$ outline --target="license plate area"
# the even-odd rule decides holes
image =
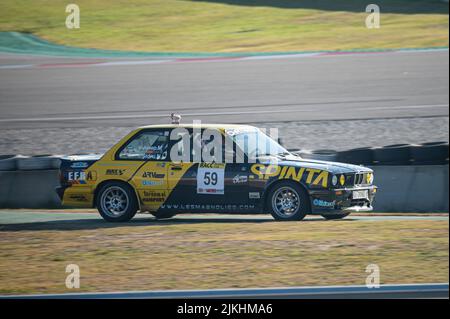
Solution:
[[[368,199],[368,190],[357,190],[352,192],[352,199]]]

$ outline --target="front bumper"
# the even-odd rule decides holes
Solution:
[[[314,190],[310,191],[311,205],[311,213],[323,215],[326,214],[335,214],[340,212],[344,213],[353,212],[366,212],[374,210],[372,204],[378,188],[375,186],[371,185],[369,186],[358,186],[346,188],[321,190]],[[353,191],[364,191],[367,190],[367,198],[353,199]]]

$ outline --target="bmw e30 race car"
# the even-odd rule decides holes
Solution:
[[[56,190],[64,206],[96,208],[105,220],[113,222],[129,221],[138,212],[149,212],[158,218],[169,218],[179,213],[271,213],[276,220],[301,220],[308,214],[321,215],[327,219],[340,219],[355,211],[370,211],[377,187],[373,185],[373,171],[366,167],[339,163],[305,159],[292,154],[256,127],[241,125],[230,125],[202,124],[200,129],[195,125],[173,124],[140,127],[127,135],[103,155],[91,155],[69,156],[62,158],[61,171],[61,186]],[[218,147],[210,147],[212,140],[219,141]],[[218,134],[205,133],[212,130]]]

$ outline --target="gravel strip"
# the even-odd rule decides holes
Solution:
[[[298,148],[314,150],[321,149],[327,149],[342,150],[359,147],[374,146],[381,146],[400,143],[417,143],[449,140],[449,117],[431,117],[424,118],[383,119],[328,121],[291,122],[268,122],[263,124],[259,123],[259,127],[279,129],[279,134],[286,148]],[[10,129],[0,130],[1,137],[0,144],[0,154],[21,154],[25,155],[52,154],[103,153],[129,132],[134,127],[91,127],[89,128]]]

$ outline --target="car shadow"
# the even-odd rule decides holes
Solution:
[[[81,230],[104,229],[114,228],[135,227],[143,227],[169,225],[196,224],[215,223],[219,224],[224,223],[280,223],[272,219],[264,218],[232,218],[234,217],[226,218],[197,217],[193,218],[179,218],[175,217],[170,219],[161,220],[151,217],[140,217],[124,223],[115,223],[107,222],[102,219],[85,219],[65,220],[45,221],[22,223],[6,224],[0,225],[0,232],[5,231],[15,232],[22,231],[74,231]],[[328,222],[321,217],[313,217],[301,221],[301,223],[317,221]]]
[[[218,3],[232,5],[252,7],[272,7],[286,9],[308,9],[328,11],[364,12],[367,5],[371,3],[366,0],[347,0],[343,1],[329,0],[186,0],[194,2],[203,2]],[[408,2],[399,0],[377,0],[375,3],[379,6],[382,13],[411,14],[448,14],[449,10],[448,4],[443,1],[417,0],[409,0]]]

